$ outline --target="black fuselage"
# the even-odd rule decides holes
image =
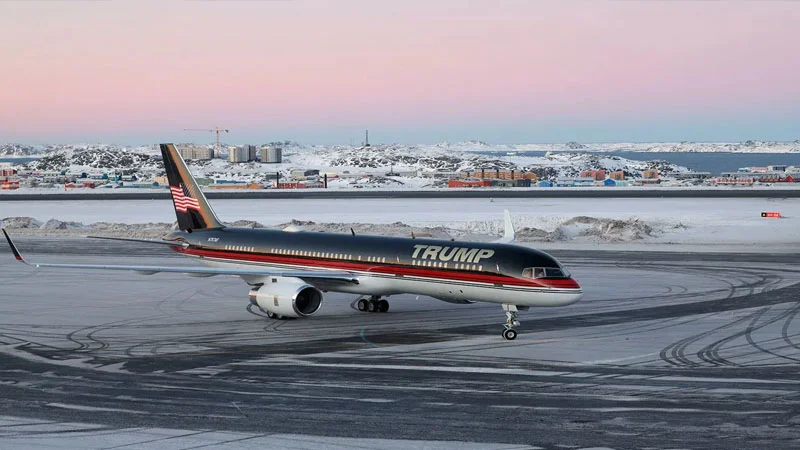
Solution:
[[[559,268],[560,264],[551,256],[541,251],[516,245],[413,238],[390,237],[314,232],[291,232],[264,229],[222,228],[188,232],[176,231],[169,234],[165,239],[183,241],[191,245],[184,252],[193,256],[219,257],[237,259],[255,256],[266,258],[304,260],[311,266],[346,269],[360,266],[371,267],[380,266],[445,269],[449,271],[476,272],[489,275],[518,278],[522,277],[524,269],[532,267]]]

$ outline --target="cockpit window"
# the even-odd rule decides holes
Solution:
[[[563,268],[553,268],[549,267],[545,268],[536,267],[534,268],[524,268],[522,275],[525,278],[569,278],[570,274]]]

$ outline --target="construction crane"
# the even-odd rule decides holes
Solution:
[[[230,133],[228,129],[220,129],[218,126],[213,129],[184,129],[184,131],[194,131],[209,132],[216,133],[216,153],[217,157],[220,157],[220,132]]]

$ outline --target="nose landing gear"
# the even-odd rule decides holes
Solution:
[[[372,296],[368,298],[360,298],[357,303],[357,307],[359,311],[366,312],[379,312],[383,313],[388,312],[389,308],[389,302],[385,299],[381,299],[380,296]]]
[[[516,339],[517,335],[516,328],[520,326],[520,322],[518,320],[518,310],[516,305],[506,304],[502,304],[503,308],[506,313],[507,320],[504,325],[504,329],[502,333],[503,338],[507,340],[512,340]]]

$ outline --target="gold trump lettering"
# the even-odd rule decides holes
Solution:
[[[449,262],[477,264],[483,259],[491,258],[495,254],[495,250],[487,249],[428,245],[419,244],[414,246],[414,250],[412,254],[412,258],[426,260],[436,260],[444,262]]]

